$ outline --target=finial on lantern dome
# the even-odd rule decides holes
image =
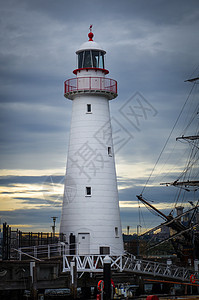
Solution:
[[[92,25],[90,25],[89,29],[90,31],[88,35],[89,39],[89,41],[93,41],[93,37],[94,35],[92,31]]]

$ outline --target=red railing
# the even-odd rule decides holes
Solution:
[[[79,91],[93,91],[95,90],[100,91],[104,92],[103,91],[112,93],[117,94],[117,81],[109,78],[99,77],[79,77],[75,78],[69,79],[64,82],[64,92],[65,94],[74,92]]]

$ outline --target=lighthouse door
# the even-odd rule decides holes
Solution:
[[[90,253],[90,234],[88,233],[79,233],[78,236],[78,249],[79,255],[91,254]]]

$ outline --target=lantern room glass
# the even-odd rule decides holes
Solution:
[[[92,50],[85,50],[78,53],[78,68],[99,68],[104,69],[104,54],[102,51]]]

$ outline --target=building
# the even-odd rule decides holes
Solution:
[[[60,232],[65,235],[65,240],[70,244],[71,254],[75,253],[79,255],[94,254],[102,254],[119,255],[123,254],[123,244],[117,185],[111,124],[109,108],[109,101],[117,97],[117,81],[106,77],[109,72],[105,67],[104,62],[105,50],[93,40],[92,25],[88,36],[90,40],[86,42],[76,51],[78,64],[77,68],[73,72],[77,77],[65,81],[65,89],[64,94],[66,98],[72,100],[72,114],[69,146],[68,151],[65,183]]]

